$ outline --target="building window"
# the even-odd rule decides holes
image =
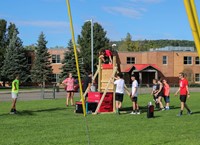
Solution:
[[[52,63],[61,63],[60,60],[60,55],[52,55]]]
[[[167,64],[167,59],[168,57],[167,56],[163,56],[163,64]]]
[[[59,74],[53,74],[52,77],[52,82],[60,82]]]
[[[135,57],[127,57],[127,64],[135,64]]]
[[[199,57],[195,57],[195,64],[200,64],[200,58]]]
[[[188,56],[184,56],[184,64],[192,64],[192,57]]]
[[[195,82],[200,82],[200,74],[195,74]]]

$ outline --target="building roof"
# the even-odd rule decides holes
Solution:
[[[153,68],[160,71],[159,67],[155,64],[134,64],[130,67],[126,68],[124,72],[129,72],[134,66],[137,71],[141,71],[145,69],[150,66],[150,67],[154,67]]]
[[[165,46],[167,47],[159,48],[152,48],[148,51],[189,51],[194,52],[195,51],[194,47],[188,47],[174,46]]]

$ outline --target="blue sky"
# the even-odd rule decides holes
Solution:
[[[86,20],[92,19],[96,22],[100,23],[107,33],[107,37],[111,40],[120,40],[126,37],[128,31],[132,36],[132,40],[137,40],[152,39],[150,40],[166,39],[193,40],[192,34],[190,28],[184,5],[182,0],[70,0],[71,9],[75,34],[77,41],[77,35],[80,34],[82,26]],[[62,46],[67,46],[68,42],[71,37],[66,2],[65,0],[1,0],[0,18],[16,24],[20,34],[19,36],[22,40],[24,45],[36,44],[40,33],[43,31],[48,42],[47,47]],[[200,0],[195,0],[197,10],[200,16]]]

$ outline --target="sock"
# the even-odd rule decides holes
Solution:
[[[180,112],[181,116],[183,112],[183,111],[182,109]]]

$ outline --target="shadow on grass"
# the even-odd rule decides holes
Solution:
[[[57,111],[61,110],[65,110],[67,108],[62,108],[58,107],[56,108],[45,109],[37,110],[27,110],[19,111],[18,110],[17,115],[25,116],[23,115],[35,115],[35,113],[48,112]]]
[[[193,112],[192,114],[200,114],[200,111],[195,111],[197,112]]]
[[[65,110],[67,108],[62,108],[59,107],[55,108],[46,109],[36,110],[29,110],[17,111],[17,114],[12,114],[13,115],[25,116],[26,115],[35,115],[35,113],[48,112],[57,111],[61,110]],[[9,113],[4,113],[6,114],[0,114],[0,116],[12,115]]]

